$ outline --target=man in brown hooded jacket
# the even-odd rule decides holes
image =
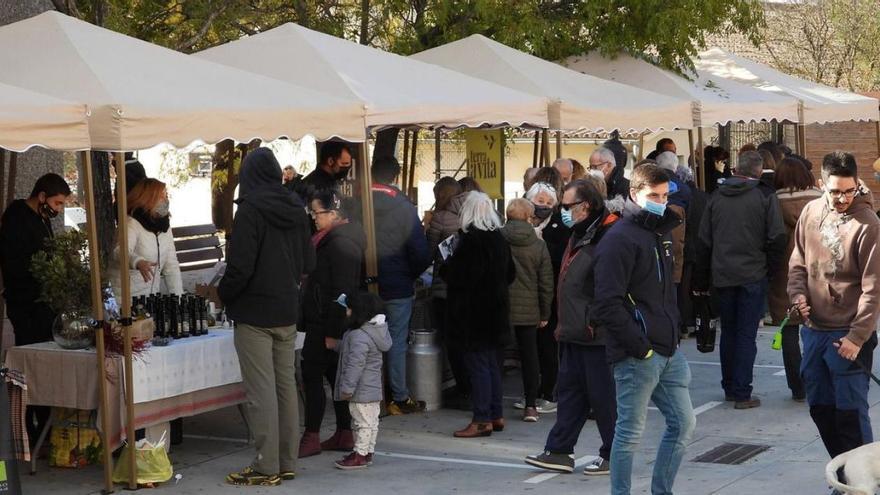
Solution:
[[[804,353],[801,368],[811,415],[829,454],[833,457],[872,441],[867,399],[869,378],[856,359],[867,369],[871,369],[874,348],[877,342],[875,330],[880,302],[880,250],[880,221],[874,212],[870,194],[859,182],[856,162],[851,154],[837,151],[825,156],[822,167],[823,197],[810,202],[805,208],[795,229],[794,247],[789,266],[788,294],[793,305],[797,307],[805,321],[801,331]]]

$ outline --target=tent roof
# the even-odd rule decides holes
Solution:
[[[357,99],[365,104],[367,124],[372,127],[399,125],[441,126],[448,127],[510,124],[514,126],[528,125],[547,127],[547,103],[545,99],[522,93],[475,78],[311,30],[295,24],[288,23],[271,30],[195,54],[199,57],[250,71]]]
[[[90,144],[87,116],[87,109],[85,105],[66,101],[13,86],[0,83],[0,147],[14,151],[24,151],[34,146],[71,151],[88,149]]]
[[[112,151],[142,149],[164,142],[180,147],[195,141],[216,142],[227,137],[246,142],[254,138],[272,139],[282,136],[297,138],[310,133],[321,139],[338,136],[351,140],[364,140],[363,109],[359,103],[195,58],[51,11],[0,28],[0,81],[89,105],[91,148]]]
[[[839,121],[880,121],[880,109],[878,109],[878,100],[836,88],[823,85],[788,75],[767,66],[730,53],[716,47],[700,53],[694,63],[697,69],[713,76],[748,85],[766,92],[792,97],[802,102],[803,108],[803,116],[801,123],[821,123]]]
[[[413,55],[411,58],[439,65],[535,95],[545,96],[551,99],[550,116],[550,128],[574,131],[578,129],[636,131],[692,127],[693,121],[691,100],[671,97],[579,73],[514,49],[480,35],[472,36]]]
[[[798,122],[798,101],[792,97],[767,92],[701,71],[691,74],[691,80],[642,60],[625,54],[620,54],[612,60],[595,52],[583,55],[570,57],[561,62],[565,67],[597,77],[675,97],[696,101],[699,105],[699,113],[695,115],[696,125],[709,126],[736,121],[786,120]]]

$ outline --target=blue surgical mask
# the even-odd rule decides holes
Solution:
[[[666,204],[654,202],[650,200],[646,200],[646,202],[643,209],[648,212],[661,217],[665,215],[664,214],[666,209]]]
[[[562,208],[561,211],[561,218],[564,225],[571,228],[576,224],[573,218],[571,209]]]

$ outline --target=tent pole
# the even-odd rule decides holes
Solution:
[[[544,166],[550,166],[551,162],[550,161],[550,152],[549,145],[550,147],[549,138],[549,129],[543,129],[542,133],[543,141],[542,147],[542,151]]]
[[[540,135],[539,131],[535,131],[534,139],[533,152],[533,156],[532,167],[536,169],[539,165],[538,161],[539,153],[540,139]]]
[[[9,172],[8,173],[7,192],[4,201],[4,210],[15,198],[15,190],[17,174],[17,162],[19,153],[10,150]]]
[[[689,156],[693,167],[696,168],[696,158],[694,152],[694,136],[693,129],[688,129]]]
[[[413,198],[415,186],[415,178],[417,167],[416,161],[417,153],[417,142],[419,134],[419,130],[417,129],[412,132],[412,140],[410,162],[410,172],[408,178],[408,183],[406,191],[406,195],[413,201],[417,202],[417,198]]]
[[[876,137],[877,147],[878,157],[880,157],[880,121],[875,121],[875,127]]]
[[[364,141],[361,146],[361,159],[355,165],[361,169],[356,171],[360,180],[363,225],[367,239],[367,243],[365,255],[366,265],[366,274],[368,281],[368,289],[373,293],[378,293],[377,279],[378,267],[376,240],[375,222],[372,195],[372,181],[369,156],[369,131],[366,129]]]
[[[562,158],[562,132],[557,130],[556,135],[556,157],[557,159]]]
[[[109,399],[107,393],[105,345],[104,341],[104,319],[103,302],[101,292],[101,281],[98,239],[94,194],[93,171],[90,151],[82,151],[81,156],[83,166],[86,210],[87,216],[89,256],[90,263],[91,289],[93,317],[96,321],[96,341],[99,393],[101,417],[101,430],[104,444],[103,455],[105,493],[113,493],[112,473],[113,467],[112,453],[109,448],[111,432],[109,422]]]
[[[644,133],[640,133],[639,136],[639,145],[638,160],[636,161],[642,161],[644,157]]]
[[[126,419],[127,441],[129,448],[127,452],[127,458],[122,462],[129,462],[129,489],[133,490],[137,489],[136,474],[134,408],[133,387],[131,316],[131,296],[130,277],[124,275],[129,273],[129,265],[127,230],[127,203],[125,167],[125,154],[119,151],[115,156],[118,193],[117,195],[119,258],[121,276],[120,280],[121,292],[121,321],[124,346]]]
[[[4,193],[6,190],[6,165],[5,161],[6,151],[4,148],[0,148],[0,205],[5,205],[5,200]]]
[[[439,181],[441,177],[442,173],[441,164],[441,133],[440,129],[436,129],[435,132],[435,182]]]
[[[404,143],[403,156],[402,170],[402,174],[400,178],[401,188],[406,195],[407,193],[408,176],[409,170],[408,171],[409,158],[409,150],[410,142],[409,144],[410,130],[404,130],[403,143]]]
[[[704,192],[707,188],[706,179],[707,172],[704,165],[705,162],[703,136],[702,127],[697,127],[697,144],[699,161],[698,172],[698,176],[699,180],[698,185]]]

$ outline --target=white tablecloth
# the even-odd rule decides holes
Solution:
[[[214,329],[206,336],[192,337],[173,341],[171,345],[162,347],[151,346],[140,358],[135,358],[133,366],[134,392],[134,403],[142,403],[189,393],[210,388],[242,382],[238,358],[235,350],[232,329]]]

